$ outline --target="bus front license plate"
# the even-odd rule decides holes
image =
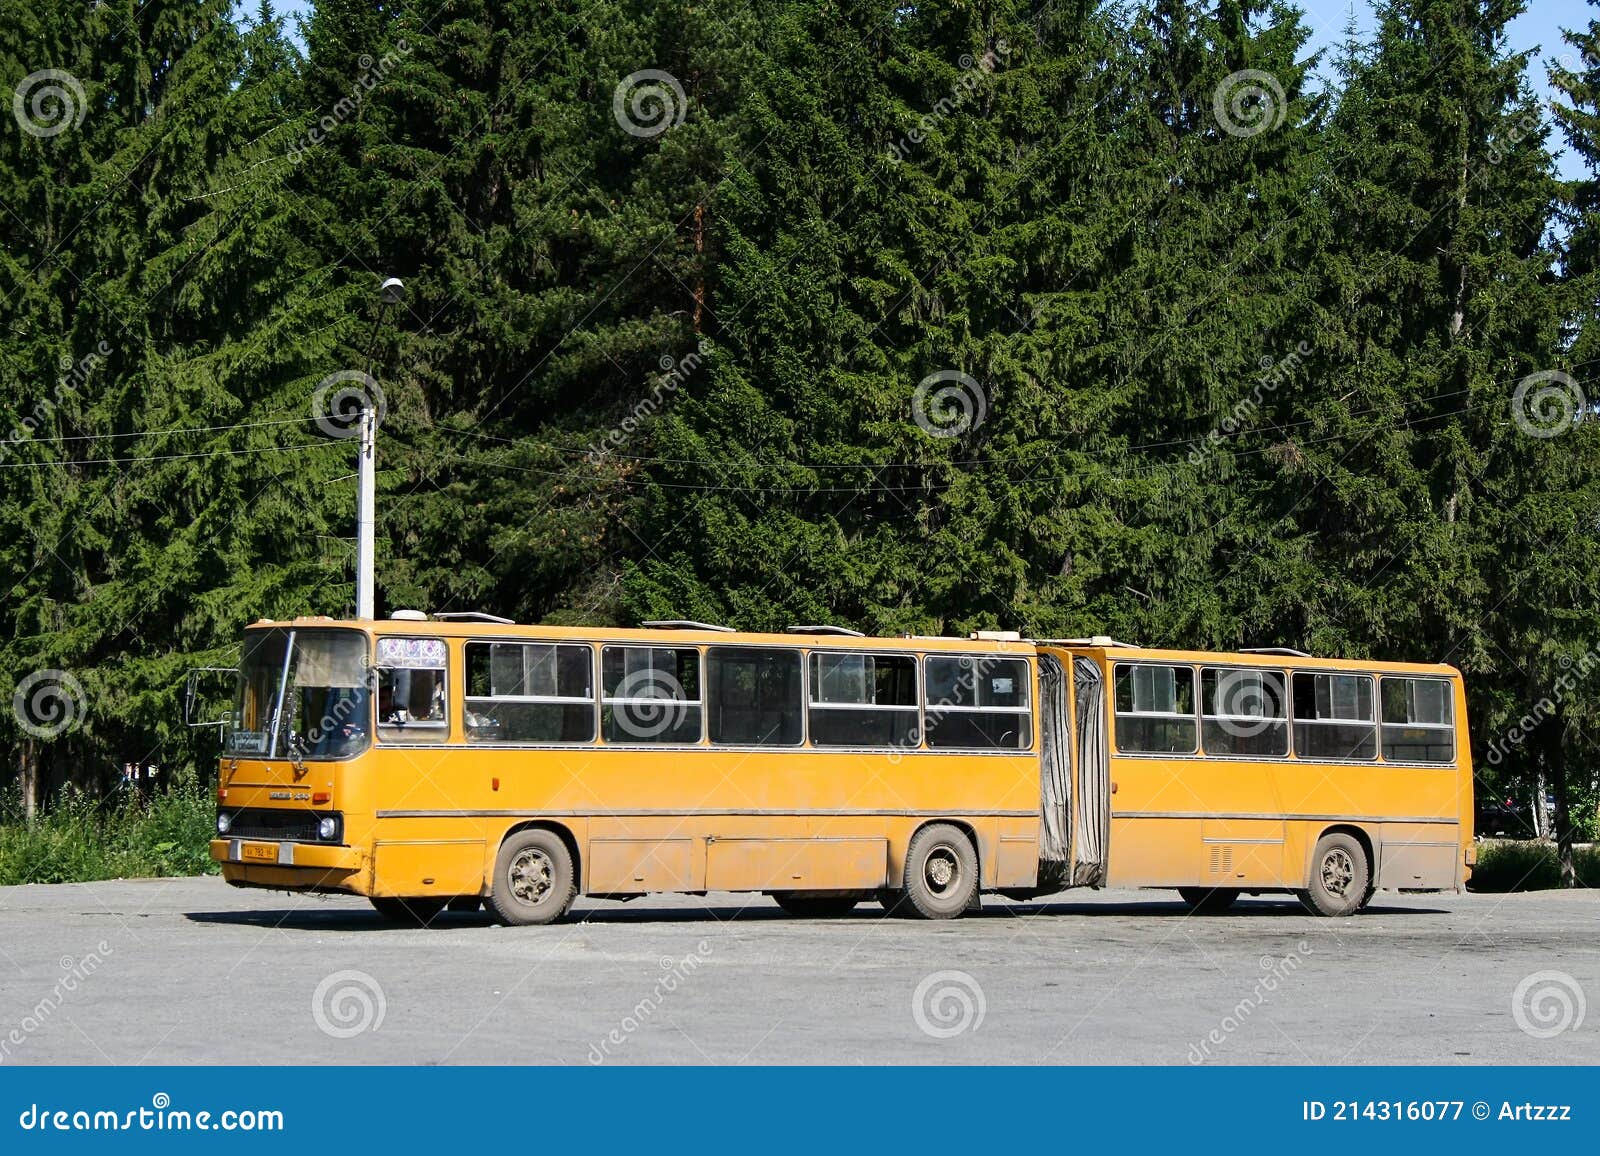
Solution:
[[[278,845],[271,843],[244,843],[240,851],[240,858],[245,861],[261,862],[274,864],[278,861],[279,853]]]

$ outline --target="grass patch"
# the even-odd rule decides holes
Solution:
[[[1500,892],[1552,889],[1561,887],[1556,847],[1553,842],[1537,840],[1487,840],[1479,845],[1478,860],[1469,882],[1469,890],[1477,892]],[[1600,846],[1574,847],[1574,862],[1579,886],[1600,888]]]
[[[80,795],[68,796],[30,824],[11,807],[0,818],[0,885],[76,882],[123,878],[201,875],[217,871],[206,846],[214,831],[214,799],[196,784],[183,784],[144,803],[132,794],[99,802]]]

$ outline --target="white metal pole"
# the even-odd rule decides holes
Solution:
[[[375,610],[375,521],[375,465],[376,409],[370,398],[363,406],[361,414],[358,462],[358,511],[356,598],[356,618],[372,620]]]

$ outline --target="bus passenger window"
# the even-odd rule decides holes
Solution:
[[[1115,673],[1115,736],[1118,753],[1193,753],[1198,749],[1193,669],[1186,666],[1116,664]]]
[[[466,645],[465,737],[472,743],[589,743],[596,734],[592,648],[582,644],[472,642]]]
[[[1406,762],[1450,763],[1455,760],[1452,685],[1447,679],[1384,677],[1381,681],[1381,696],[1383,709],[1382,752],[1384,760]]]
[[[1373,678],[1367,675],[1296,672],[1293,677],[1293,695],[1295,752],[1300,758],[1369,760],[1377,757],[1377,741],[1373,699]]]
[[[914,747],[919,745],[915,661],[910,655],[877,655],[842,652],[814,651],[810,657],[809,727],[812,744],[823,746],[880,747]]]
[[[1281,671],[1217,667],[1202,668],[1202,742],[1206,755],[1241,757],[1286,757],[1289,749],[1289,730],[1285,679]]]
[[[707,653],[707,679],[709,691],[709,738],[714,745],[798,746],[802,739],[801,661],[799,651],[748,647],[711,647]]]
[[[443,742],[449,737],[446,707],[447,646],[443,639],[381,637],[377,640],[376,657],[378,696],[377,728],[380,739],[395,742]]]
[[[925,727],[927,747],[934,749],[1023,751],[1032,747],[1032,722],[1029,697],[1030,671],[1027,661],[989,656],[929,656],[925,661]]]
[[[609,645],[602,649],[602,732],[605,743],[698,744],[702,733],[702,703],[700,687],[700,656],[697,649]]]

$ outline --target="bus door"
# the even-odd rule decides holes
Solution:
[[[1106,879],[1109,844],[1111,789],[1105,682],[1100,666],[1088,658],[1076,655],[1073,660],[1076,749],[1076,785],[1072,829],[1072,884],[1076,886],[1102,886]]]
[[[1041,795],[1041,821],[1039,841],[1039,885],[1051,889],[1071,886],[1071,811],[1073,792],[1072,748],[1073,744],[1071,677],[1062,661],[1054,654],[1041,651],[1039,657],[1039,710],[1041,725],[1040,791]]]

